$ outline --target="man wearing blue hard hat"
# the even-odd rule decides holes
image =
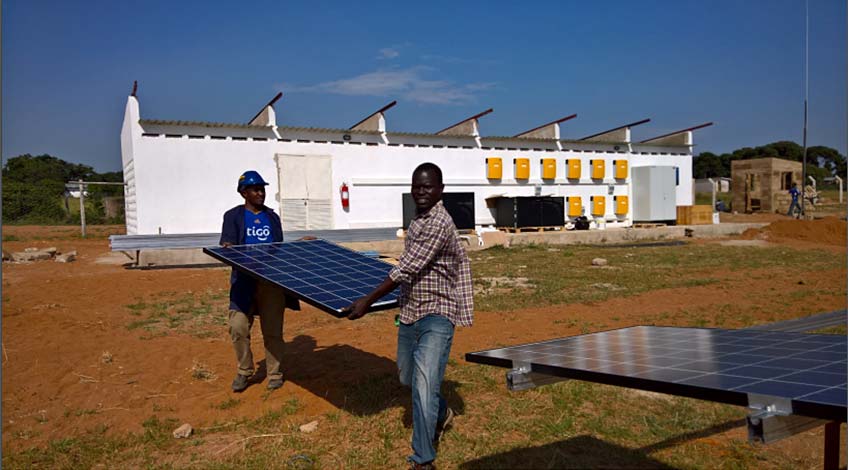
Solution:
[[[286,307],[296,310],[300,308],[297,299],[287,298],[280,288],[266,282],[256,280],[233,269],[231,276],[229,316],[229,329],[238,362],[238,372],[232,384],[233,392],[241,392],[247,388],[254,373],[254,363],[250,343],[250,332],[255,315],[259,316],[264,345],[269,390],[279,389],[283,384],[281,365],[284,346],[282,335],[284,311]],[[220,243],[223,246],[283,242],[283,234],[280,217],[264,204],[266,193],[265,188],[268,184],[257,171],[245,171],[239,178],[237,190],[244,199],[244,203],[229,210],[224,214]]]

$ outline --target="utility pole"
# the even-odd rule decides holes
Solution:
[[[69,189],[75,185],[78,187],[80,194],[80,208],[81,230],[82,239],[86,237],[85,203],[85,188],[90,185],[116,185],[125,186],[127,183],[115,182],[86,182],[79,178],[78,180],[67,183],[66,189]]]
[[[85,208],[85,204],[84,206],[85,198],[84,183],[82,179],[79,179],[78,182],[80,194],[80,207],[81,229],[81,234],[82,238],[86,238]]]
[[[809,88],[808,83],[809,78],[808,74],[809,36],[809,0],[805,0],[805,27],[804,62],[804,112],[803,135],[802,179],[801,183],[801,215],[806,219],[805,202],[805,193],[804,189],[807,179],[807,137],[808,115],[808,92]]]

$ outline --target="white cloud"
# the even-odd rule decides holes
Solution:
[[[436,70],[430,67],[416,66],[405,69],[382,69],[349,78],[325,82],[309,86],[288,86],[287,91],[327,93],[355,96],[369,96],[396,97],[415,102],[430,104],[465,104],[475,102],[479,94],[493,88],[496,84],[481,82],[459,84],[446,80],[427,79],[426,75],[434,74]]]
[[[502,63],[498,60],[474,58],[470,59],[456,57],[431,54],[425,54],[420,57],[422,61],[435,62],[440,62],[448,64],[471,65],[497,65]]]
[[[386,48],[379,49],[379,54],[377,59],[393,59],[399,57],[400,53],[397,49],[390,47]]]

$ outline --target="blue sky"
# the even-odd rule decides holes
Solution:
[[[562,125],[563,138],[578,138],[650,116],[652,122],[632,129],[636,141],[712,120],[717,125],[695,132],[696,151],[724,152],[779,140],[802,141],[804,0],[690,0],[505,2],[245,2],[132,2],[96,1],[84,2],[7,0],[2,3],[2,155],[4,160],[24,153],[52,155],[106,172],[121,169],[119,134],[126,98],[137,79],[142,118],[246,122],[279,90],[285,94],[276,106],[278,124],[346,128],[393,99],[400,104],[386,113],[389,131],[433,132],[492,106],[496,111],[480,120],[482,135],[511,135],[576,112],[578,117]],[[846,13],[844,0],[810,0],[810,111],[808,143],[846,150]]]

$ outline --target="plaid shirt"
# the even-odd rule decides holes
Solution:
[[[401,284],[401,292],[399,302],[401,310],[400,321],[405,324],[410,324],[430,314],[437,314],[445,317],[455,325],[464,326],[471,326],[473,322],[473,295],[470,262],[456,232],[456,228],[451,218],[440,201],[427,212],[416,216],[410,224],[405,241],[405,248],[397,266],[390,271],[389,276],[393,281]]]

